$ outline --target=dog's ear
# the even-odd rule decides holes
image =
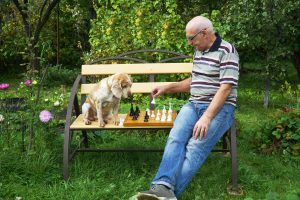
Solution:
[[[121,81],[117,79],[114,79],[112,83],[111,90],[114,96],[120,99],[122,95],[122,90]]]

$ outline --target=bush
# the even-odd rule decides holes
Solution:
[[[278,151],[284,154],[290,155],[294,155],[299,156],[300,154],[300,108],[291,108],[289,109],[285,109],[281,111],[271,119],[264,124],[262,124],[262,127],[256,138],[260,140],[260,145],[261,143],[260,149],[264,152],[271,152]]]
[[[79,73],[79,69],[69,69],[65,68],[60,65],[56,65],[56,66],[49,67],[46,77],[44,81],[44,85],[47,86],[54,87],[52,86],[67,85],[72,85],[76,78]]]

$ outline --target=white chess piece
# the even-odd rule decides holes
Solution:
[[[151,112],[151,118],[155,118],[155,113],[153,109]]]
[[[119,122],[119,126],[123,126],[125,119],[124,118],[120,118]]]
[[[172,113],[172,109],[171,104],[170,102],[169,105],[168,114]]]
[[[155,104],[155,98],[153,98],[153,101],[152,99],[151,104]]]
[[[156,121],[160,121],[160,115],[156,115],[155,121],[156,119]]]
[[[161,118],[161,121],[166,121],[166,115],[164,113]]]
[[[166,114],[166,109],[164,105],[163,107],[162,114]]]
[[[160,115],[160,110],[158,108],[157,113],[156,115],[160,116],[161,114]]]
[[[168,112],[168,116],[167,120],[168,122],[172,121],[172,112],[170,112],[169,114]]]

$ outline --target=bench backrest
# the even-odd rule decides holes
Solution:
[[[190,74],[192,70],[192,63],[140,63],[136,64],[102,64],[82,65],[82,69],[81,74],[84,76],[108,75],[111,75],[119,72],[123,72],[132,75],[144,75],[146,74],[152,76],[159,74]],[[172,82],[154,82],[154,77],[150,81],[140,82],[134,82],[131,89],[132,93],[150,93],[155,86],[159,85],[168,84]],[[81,94],[88,94],[89,92],[96,83],[92,83],[88,84],[81,84]]]

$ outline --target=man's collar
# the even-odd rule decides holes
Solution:
[[[219,34],[217,33],[215,33],[216,39],[213,44],[210,48],[209,50],[203,52],[207,53],[210,52],[218,51],[219,48],[222,41],[222,40]]]

